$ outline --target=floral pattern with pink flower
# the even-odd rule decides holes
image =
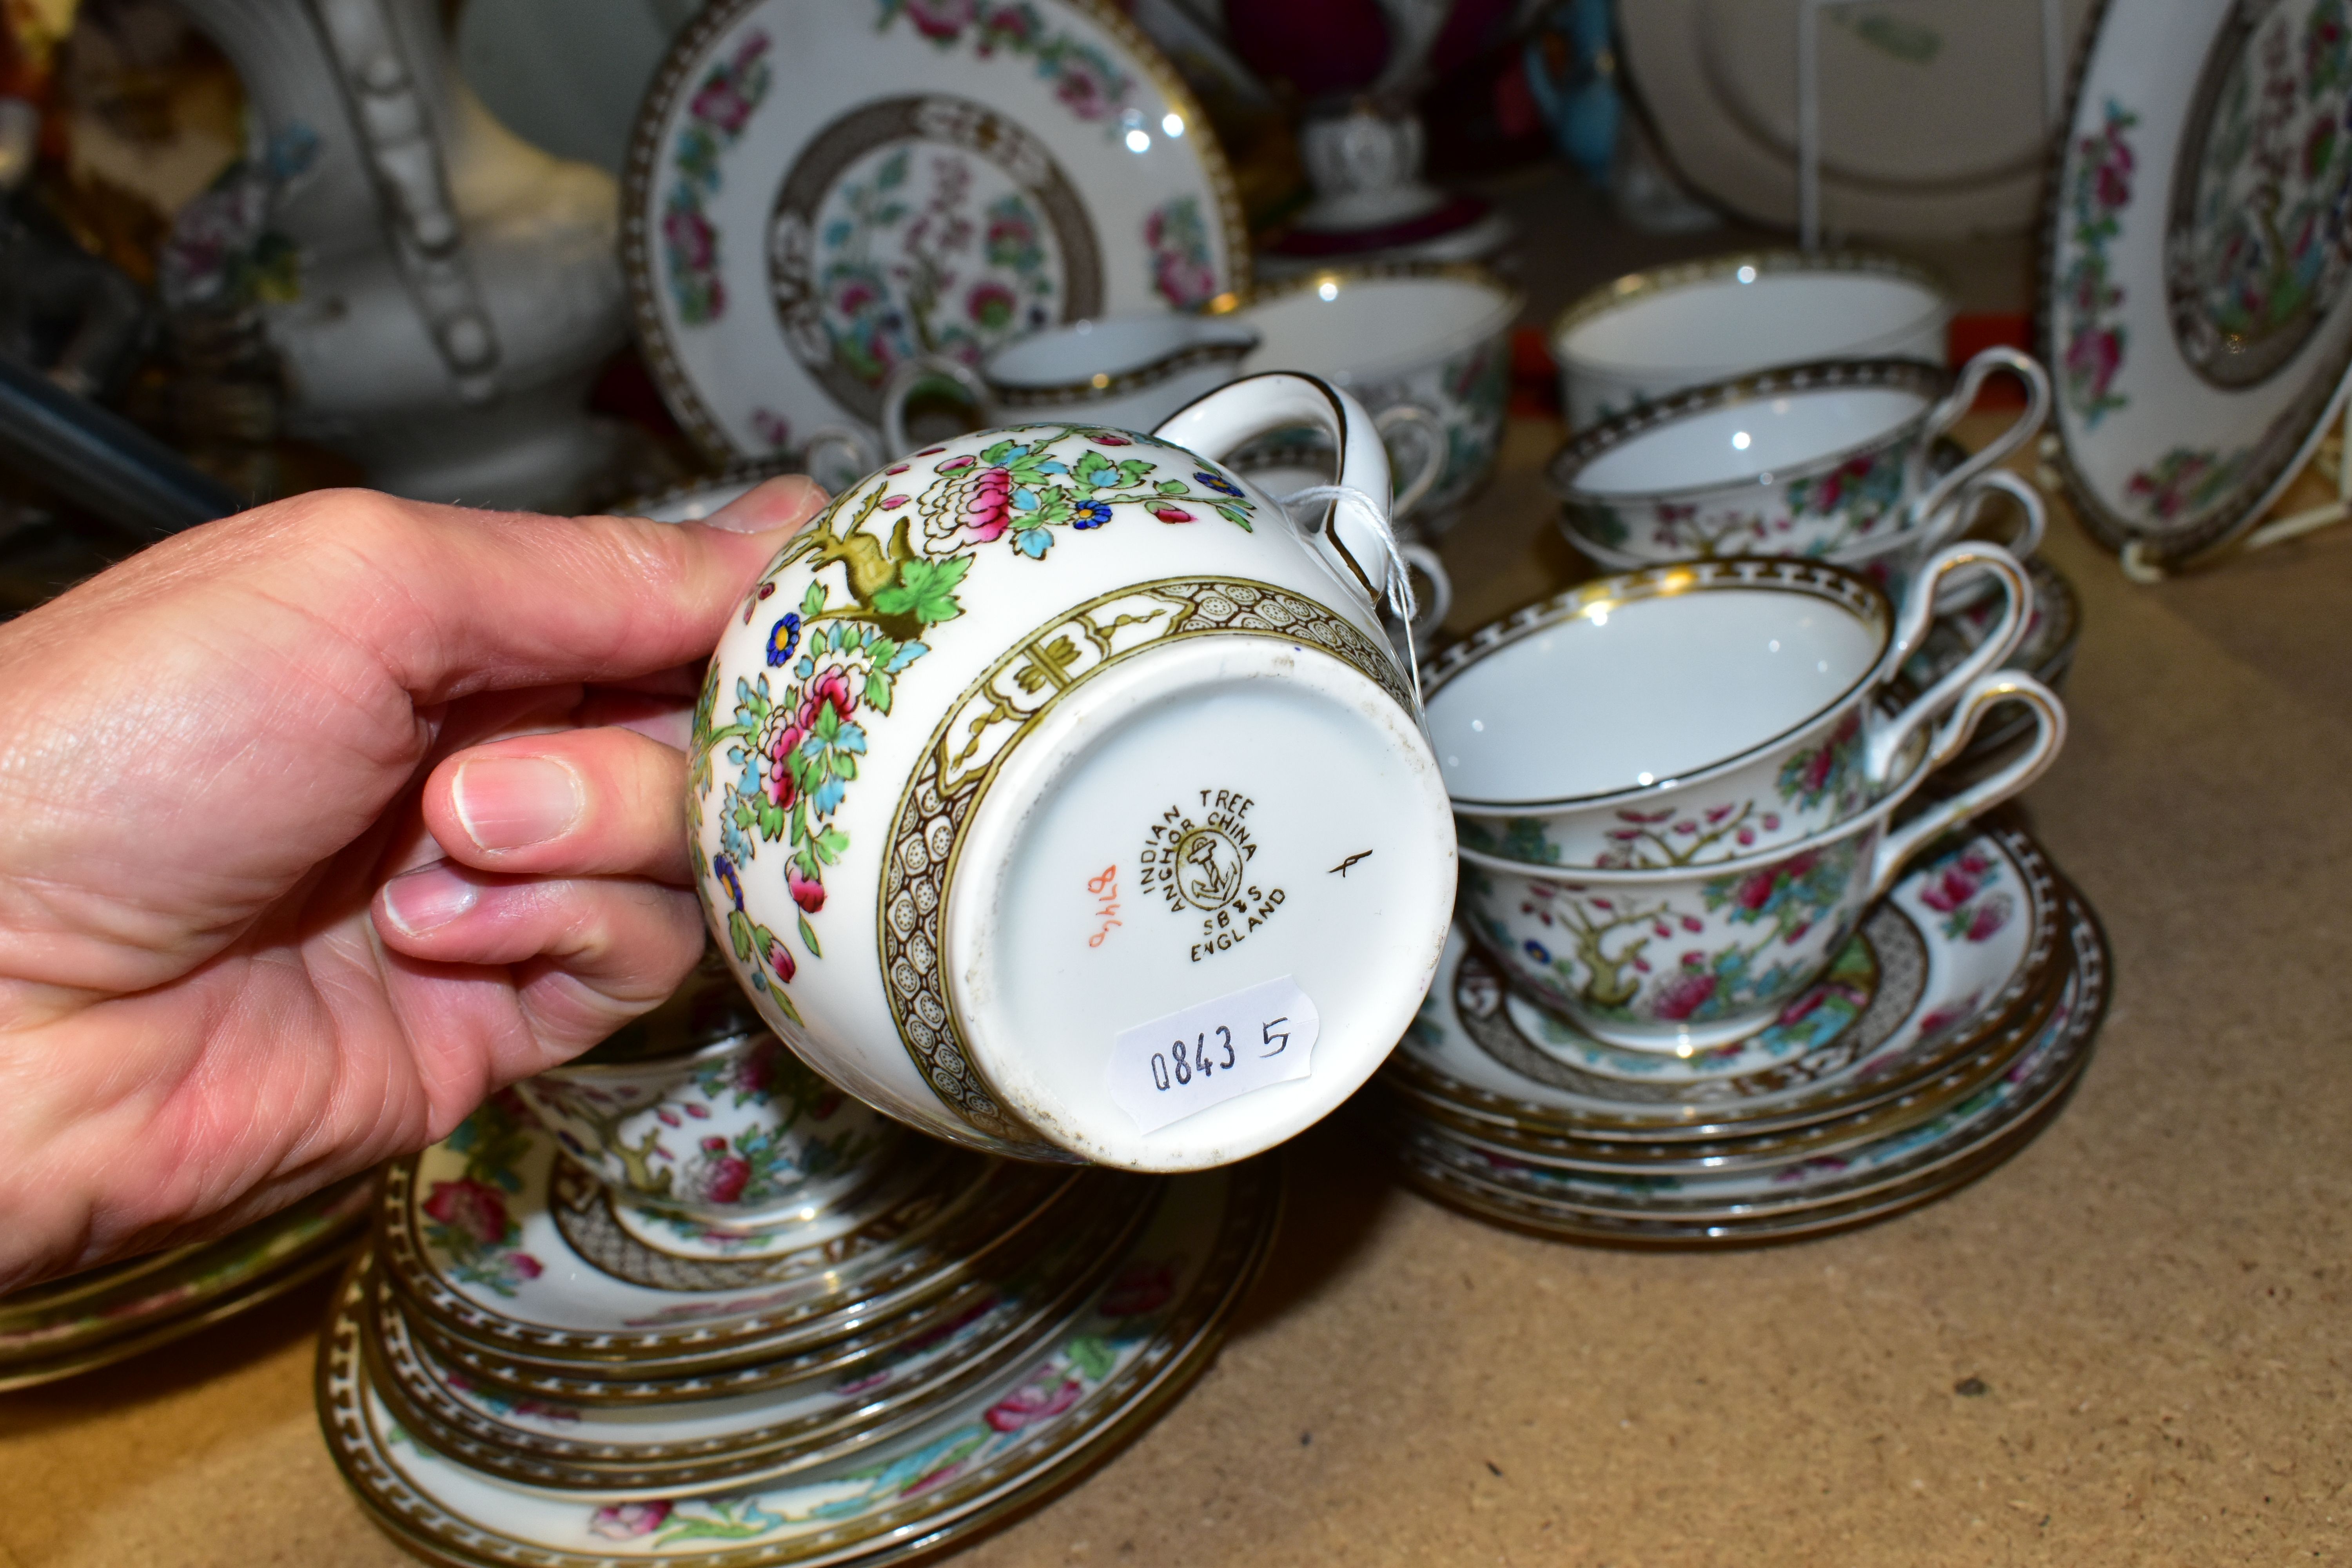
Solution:
[[[656,1499],[618,1503],[598,1508],[592,1516],[588,1527],[592,1532],[606,1539],[618,1541],[632,1540],[652,1533],[660,1528],[672,1513],[675,1505],[669,1500]]]
[[[2126,297],[2113,273],[2109,249],[2121,234],[2123,213],[2132,201],[2137,158],[2126,134],[2138,125],[2138,116],[2111,100],[2105,104],[2102,127],[2076,142],[2074,176],[2064,195],[2067,243],[2074,247],[2056,291],[2064,314],[2065,344],[2059,355],[2063,396],[2087,429],[2094,429],[2108,413],[2126,405],[2128,398],[2115,386],[2127,350],[2127,328],[2115,318]]]
[[[867,724],[890,714],[898,679],[929,650],[926,639],[963,613],[956,593],[982,547],[1003,544],[1029,560],[1043,559],[1064,531],[1089,534],[1109,524],[1118,506],[1139,506],[1164,522],[1214,516],[1249,531],[1255,504],[1229,477],[1190,460],[1183,478],[1160,478],[1157,460],[1121,454],[1133,439],[1082,426],[1030,426],[973,451],[929,447],[887,471],[877,485],[853,489],[802,534],[744,599],[747,615],[774,595],[775,574],[812,552],[874,564],[849,574],[850,603],[835,604],[834,590],[819,580],[770,632],[767,669],[737,684],[732,722],[719,724],[716,667],[696,706],[689,781],[698,796],[715,786],[712,752],[719,748],[742,771],[724,786],[720,850],[705,858],[696,845],[698,882],[715,926],[725,930],[734,954],[790,1018],[797,1016],[782,990],[798,970],[783,937],[750,916],[743,893],[763,842],[785,843],[784,883],[795,908],[801,945],[811,957],[823,956],[814,918],[826,909],[825,869],[838,861],[850,840],[834,820],[868,747]]]
[[[724,317],[729,301],[721,272],[720,237],[707,215],[707,204],[721,186],[721,155],[738,141],[764,100],[772,82],[768,35],[756,29],[747,33],[731,56],[711,67],[689,100],[688,114],[674,142],[670,160],[674,179],[661,221],[665,268],[680,323],[688,326],[707,325]]]
[[[467,1156],[465,1173],[456,1180],[436,1181],[417,1206],[423,1216],[422,1231],[427,1246],[442,1256],[452,1278],[511,1299],[523,1283],[542,1276],[541,1261],[520,1248],[522,1228],[507,1202],[522,1185],[515,1165],[529,1147],[529,1112],[510,1089],[499,1093],[468,1117],[446,1141],[449,1149]]]

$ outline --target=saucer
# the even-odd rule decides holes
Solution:
[[[888,1560],[945,1549],[1015,1519],[1080,1479],[1138,1435],[1206,1365],[1269,1243],[1278,1205],[1278,1169],[1265,1162],[1156,1182],[1159,1196],[1145,1227],[1115,1258],[1108,1279],[1041,1346],[877,1449],[766,1483],[647,1498],[551,1493],[486,1477],[425,1447],[395,1419],[366,1377],[360,1347],[372,1258],[353,1268],[320,1347],[317,1391],[322,1425],[338,1466],[382,1529],[405,1548],[437,1563],[510,1568],[611,1568],[632,1563],[689,1561],[700,1568],[746,1568]]]
[[[2080,600],[2073,585],[2054,566],[2036,556],[2023,562],[2034,587],[2035,606],[2022,640],[2002,668],[2024,671],[2055,690],[2062,689],[2072,668],[2081,631]],[[1999,606],[1996,600],[1981,601],[1932,622],[1917,653],[1906,661],[1889,695],[1897,705],[1929,689],[1979,645]],[[1969,764],[1998,753],[2032,728],[2032,713],[2012,703],[1983,722],[1964,750],[1929,784],[1957,787],[1969,776]]]
[[[1858,1201],[1958,1166],[2046,1107],[2071,1082],[2087,1058],[2109,988],[2104,946],[2096,923],[2079,904],[2069,910],[2073,970],[2042,1031],[2006,1070],[1968,1099],[1917,1125],[1835,1155],[1807,1154],[1769,1167],[1688,1177],[1630,1170],[1613,1176],[1549,1166],[1516,1152],[1493,1149],[1425,1125],[1408,1133],[1407,1149],[1416,1160],[1441,1164],[1476,1185],[1588,1216],[1658,1218],[1685,1222],[1765,1220],[1819,1206]]]
[[[1892,1218],[1957,1191],[2001,1163],[2033,1139],[2063,1105],[2063,1095],[2053,1105],[1958,1167],[1885,1193],[1758,1222],[1690,1222],[1581,1215],[1472,1184],[1443,1168],[1405,1161],[1401,1168],[1407,1182],[1430,1198],[1476,1218],[1543,1237],[1644,1249],[1690,1250],[1757,1246],[1822,1237]]]
[[[368,1178],[361,1175],[335,1184],[219,1240],[169,1250],[89,1270],[0,1297],[0,1391],[32,1386],[112,1363],[228,1318],[298,1287],[342,1261],[350,1237],[362,1224],[373,1200]]]
[[[908,1163],[854,1205],[813,1224],[802,1247],[752,1258],[714,1258],[661,1250],[618,1224],[610,1190],[561,1155],[554,1139],[509,1103],[494,1099],[447,1140],[388,1169],[378,1213],[377,1243],[388,1278],[409,1305],[446,1336],[545,1370],[586,1377],[605,1367],[631,1379],[774,1359],[844,1333],[840,1313],[856,1305],[868,1317],[914,1305],[947,1290],[1101,1173],[1023,1165],[953,1150]]]
[[[1979,825],[1974,835],[1910,869],[1870,913],[1855,941],[1869,946],[1875,975],[1864,998],[1840,993],[1834,1010],[1851,1015],[1823,1040],[1796,1030],[1803,1050],[1722,1076],[1641,1079],[1593,1071],[1556,1041],[1548,1047],[1525,1033],[1497,965],[1469,942],[1457,921],[1424,1007],[1383,1072],[1383,1080],[1405,1094],[1517,1134],[1666,1143],[1784,1131],[1892,1101],[1973,1058],[1995,1052],[2004,1060],[2038,1031],[2061,971],[2061,887],[2047,860],[2019,829]],[[1740,1059],[1773,1054],[1752,1037],[1716,1048]],[[1829,1005],[1819,986],[1790,1012]]]
[[[1036,1260],[953,1315],[874,1354],[756,1393],[617,1408],[512,1396],[466,1377],[409,1336],[395,1298],[378,1285],[363,1322],[363,1347],[375,1390],[403,1426],[438,1451],[486,1474],[545,1489],[659,1493],[714,1483],[748,1485],[874,1446],[925,1417],[930,1409],[1024,1357],[1056,1331],[1097,1286],[1149,1214],[1156,1194],[1140,1182],[1120,1194],[1127,1201],[1098,1223],[1075,1227]]]

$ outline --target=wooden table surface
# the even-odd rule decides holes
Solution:
[[[1276,1258],[1214,1368],[1162,1422],[1082,1488],[957,1559],[964,1564],[1455,1564],[2336,1563],[2352,1560],[2352,536],[2319,535],[2182,580],[2137,587],[2063,518],[2044,552],[2078,584],[2086,612],[2066,754],[2026,798],[2032,825],[2104,917],[2116,957],[2116,998],[2081,1092],[2040,1141],[1976,1185],[1895,1221],[1826,1241],[1718,1256],[1633,1254],[1548,1243],[1480,1226],[1406,1193],[1386,1172],[1352,1107],[1291,1147],[1292,1202]],[[74,1382],[0,1399],[0,1567],[404,1563],[347,1497],[316,1432],[310,1382],[323,1284],[184,1342]],[[1576,563],[1553,537],[1535,471],[1557,432],[1516,421],[1498,483],[1443,551],[1461,583],[1455,625],[1470,626],[1566,581]]]

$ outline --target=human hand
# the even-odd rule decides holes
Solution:
[[[170,539],[0,629],[0,1290],[120,1255],[224,1232],[344,1174],[436,1140],[495,1089],[569,1058],[669,994],[695,962],[704,940],[686,857],[684,743],[702,665],[746,586],[824,494],[798,476],[770,481],[699,526],[482,512],[344,490],[298,496]]]

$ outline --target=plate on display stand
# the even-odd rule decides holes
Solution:
[[[1248,286],[1247,238],[1234,183],[1206,121],[1171,67],[1122,14],[1093,0],[1016,0],[980,6],[911,0],[714,0],[674,44],[641,108],[623,193],[623,252],[641,344],[672,413],[716,461],[792,454],[845,434],[878,450],[883,387],[893,366],[923,353],[976,362],[988,349],[1047,325],[1125,312],[1190,308]]]
[[[2178,566],[2227,545],[2260,521],[2306,463],[2342,399],[2352,339],[2352,140],[2345,106],[2352,83],[2352,40],[2338,0],[2106,0],[2073,87],[2064,142],[2051,173],[2044,246],[2040,353],[2057,384],[2058,464],[2078,516],[2135,567]]]

